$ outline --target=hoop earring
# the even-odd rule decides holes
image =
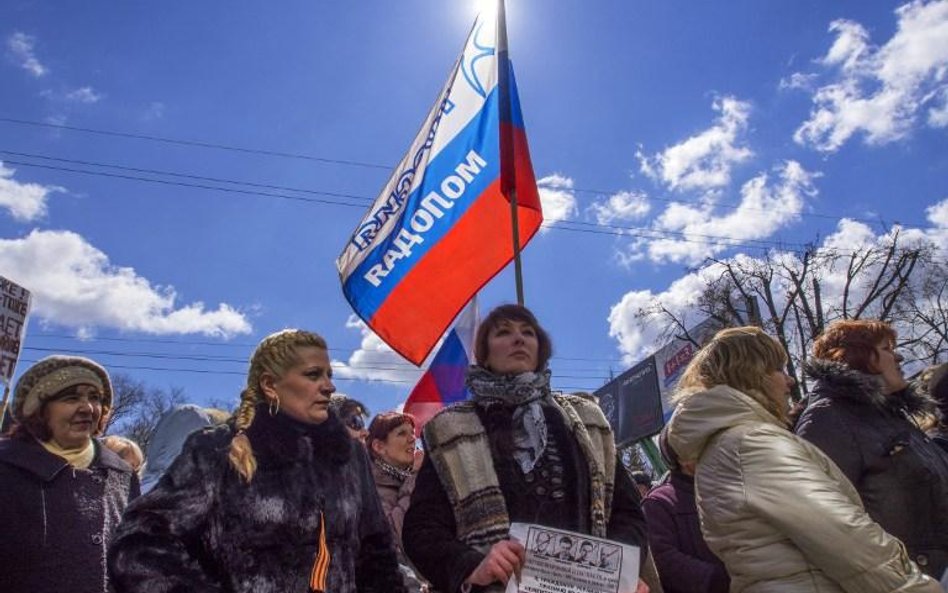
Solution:
[[[269,401],[269,414],[272,416],[276,416],[280,409],[280,401],[278,397],[277,397]]]

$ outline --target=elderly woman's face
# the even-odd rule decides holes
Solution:
[[[73,449],[86,446],[97,430],[102,414],[103,395],[96,386],[81,384],[67,390],[46,403],[44,414],[47,426],[52,434],[52,440],[62,448]]]
[[[297,352],[300,362],[286,371],[283,376],[277,379],[267,376],[260,383],[269,402],[278,397],[281,410],[289,416],[299,421],[311,424],[319,424],[327,420],[330,398],[335,389],[331,379],[332,371],[326,350],[315,347],[303,347]]]
[[[533,326],[523,321],[509,320],[502,320],[488,332],[488,355],[485,366],[495,373],[502,374],[515,374],[536,371],[538,363],[538,339],[536,331]]]

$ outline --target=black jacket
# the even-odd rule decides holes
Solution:
[[[814,383],[808,403],[796,425],[795,432],[820,447],[840,468],[857,489],[870,516],[887,531],[904,542],[911,556],[924,572],[939,579],[948,567],[948,455],[917,427],[909,415],[932,409],[932,403],[910,388],[885,396],[881,378],[856,371],[841,363],[814,359],[804,369]]]
[[[32,439],[0,439],[0,589],[5,593],[60,593],[66,591],[93,593],[107,591],[105,555],[109,542],[129,499],[139,495],[139,482],[131,468],[114,453],[96,442],[96,456],[87,470],[72,468],[64,459],[52,454]]]
[[[151,491],[130,505],[109,552],[109,570],[117,593],[202,593],[206,592],[307,593],[323,515],[330,554],[327,591],[334,593],[404,593],[387,522],[380,506],[364,448],[350,438],[336,416],[317,426],[301,424],[281,414],[271,418],[265,407],[259,407],[247,433],[259,466],[250,484],[245,483],[228,462],[228,449],[235,429],[227,424],[191,434],[179,456]]]

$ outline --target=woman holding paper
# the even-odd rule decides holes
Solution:
[[[794,380],[784,372],[787,356],[780,344],[757,327],[725,329],[695,355],[678,384],[678,406],[668,426],[668,442],[683,461],[697,461],[695,487],[702,528],[708,546],[726,564],[733,593],[879,593],[897,591],[904,593],[938,593],[942,589],[910,560],[903,544],[873,521],[864,509],[857,491],[842,472],[820,449],[789,431],[787,419],[789,395]]]
[[[424,434],[427,453],[417,479],[402,533],[406,553],[421,573],[439,592],[500,591],[522,564],[526,553],[521,543],[507,539],[510,522],[522,522],[593,535],[639,546],[644,559],[646,551],[645,523],[633,485],[616,458],[612,432],[598,405],[584,397],[552,395],[547,364],[553,351],[550,339],[529,309],[516,305],[504,305],[491,312],[478,328],[475,343],[476,364],[468,369],[466,382],[473,399],[446,408],[425,425]],[[640,580],[638,592],[649,590]]]

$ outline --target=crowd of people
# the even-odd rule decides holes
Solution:
[[[527,560],[525,543],[509,536],[512,522],[528,523],[573,533],[536,541],[531,553],[601,570],[615,544],[593,544],[596,537],[639,548],[640,579],[630,592],[937,593],[948,563],[948,364],[931,368],[912,385],[904,378],[893,329],[882,321],[838,320],[816,339],[804,370],[808,396],[790,407],[794,379],[786,374],[787,355],[777,340],[755,327],[723,329],[695,355],[675,389],[675,412],[657,440],[669,473],[655,486],[646,475],[629,473],[619,460],[611,428],[593,397],[555,393],[550,387],[552,339],[531,312],[518,304],[495,308],[478,327],[466,384],[472,398],[447,407],[421,428],[410,415],[389,410],[373,417],[359,401],[335,393],[327,344],[318,334],[292,328],[263,338],[253,354],[238,408],[232,413],[184,405],[160,420],[144,452],[126,438],[101,436],[114,402],[107,370],[87,357],[50,356],[23,372],[12,394],[12,428],[0,440],[0,590],[11,593],[161,593],[196,592],[455,593],[504,591]]]

